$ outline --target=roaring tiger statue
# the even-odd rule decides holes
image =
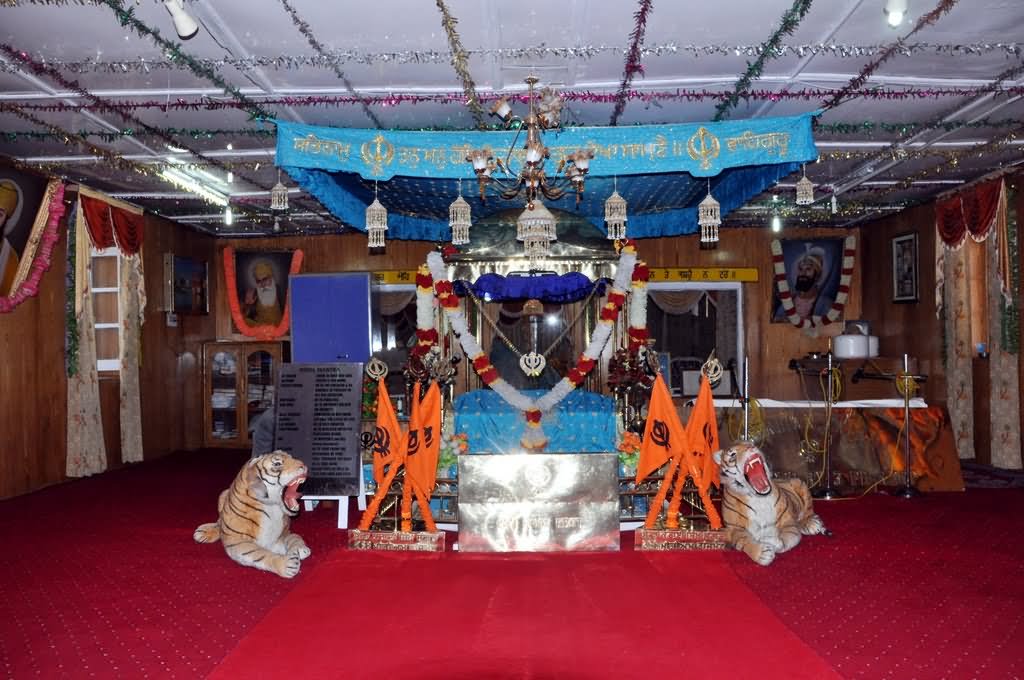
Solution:
[[[812,501],[807,485],[800,479],[773,480],[769,465],[759,448],[748,442],[739,442],[727,450],[714,453],[714,459],[720,466],[722,497],[722,518],[725,525],[726,540],[731,546],[744,552],[758,564],[769,565],[778,553],[788,551],[799,543],[802,535],[829,534],[820,517],[813,512]]]
[[[290,518],[298,514],[301,495],[297,487],[306,480],[307,469],[303,463],[283,451],[278,450],[252,459],[244,465],[228,489],[221,493],[218,501],[219,517],[217,522],[203,524],[196,528],[192,538],[198,543],[211,543],[221,540],[228,555],[239,564],[273,572],[285,578],[293,578],[299,571],[301,563],[312,552],[300,536],[289,531]]]

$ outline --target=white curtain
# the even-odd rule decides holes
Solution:
[[[691,313],[696,314],[700,303],[705,294],[704,290],[692,290],[670,291],[652,290],[648,292],[648,296],[665,314],[680,315]]]

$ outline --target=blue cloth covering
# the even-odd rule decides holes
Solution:
[[[562,275],[551,274],[538,276],[504,276],[492,273],[483,274],[477,278],[475,282],[455,281],[455,293],[463,297],[467,287],[471,288],[474,294],[485,301],[499,302],[509,300],[538,299],[543,302],[564,304],[582,300],[592,291],[595,285],[599,286],[598,295],[602,294],[606,282],[602,280],[594,282],[580,272],[569,272]]]
[[[729,168],[815,160],[817,153],[812,136],[812,122],[818,111],[795,116],[667,125],[597,127],[569,127],[547,133],[544,138],[554,163],[582,147],[594,150],[593,170],[603,176],[649,175],[663,173],[688,173],[695,177],[712,177]],[[473,167],[465,157],[474,148],[508,149],[516,138],[516,131],[413,131],[315,126],[278,120],[277,125],[276,161],[277,165],[355,173],[367,180],[388,180],[396,176],[425,178],[474,179]],[[518,162],[525,151],[518,148],[515,153]]]
[[[549,442],[545,452],[555,453],[614,452],[617,437],[614,399],[599,394],[577,389],[571,393],[554,409],[543,417],[542,425]],[[496,393],[487,388],[464,393],[455,399],[455,431],[467,434],[470,453],[518,453],[522,451],[519,441],[526,426],[523,414],[509,405]],[[537,390],[528,390],[523,393],[535,399],[545,393]]]
[[[578,212],[598,228],[604,229],[604,201],[616,187],[628,203],[627,237],[646,238],[697,233],[697,206],[711,188],[724,216],[818,156],[810,126],[817,112],[798,116],[677,125],[568,128],[545,135],[554,163],[580,147],[596,151],[580,204],[570,192],[560,199],[547,202],[548,207]],[[449,241],[448,209],[462,178],[475,184],[472,166],[464,159],[471,148],[507,149],[515,133],[476,131],[435,132],[329,128],[278,121],[276,163],[346,225],[365,231],[365,210],[379,188],[379,199],[389,212],[388,239]],[[507,206],[499,202],[483,203],[473,190],[463,197],[470,204],[474,221]]]

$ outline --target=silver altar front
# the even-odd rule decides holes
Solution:
[[[459,457],[459,550],[475,552],[615,551],[619,549],[619,503],[616,453],[589,453],[585,454],[535,454],[467,455]]]

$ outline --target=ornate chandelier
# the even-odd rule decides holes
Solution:
[[[584,190],[584,183],[594,151],[590,149],[581,149],[561,159],[553,175],[548,176],[544,161],[550,157],[550,150],[542,142],[542,131],[559,127],[563,101],[552,89],[545,88],[539,92],[539,102],[534,95],[534,87],[539,80],[532,75],[524,80],[528,87],[529,112],[524,119],[514,115],[506,97],[496,101],[490,113],[501,118],[507,130],[516,127],[517,134],[504,159],[494,157],[489,147],[472,150],[465,159],[472,164],[478,180],[481,200],[486,200],[486,189],[493,186],[503,199],[510,200],[524,194],[528,204],[541,195],[548,200],[558,200],[569,190],[575,191],[578,205]],[[526,141],[516,159],[522,164],[517,171],[511,166],[516,145],[525,127]],[[500,170],[505,177],[494,177],[494,170]]]
[[[366,228],[368,235],[368,249],[377,249],[385,247],[385,233],[388,229],[388,214],[387,210],[379,201],[377,194],[377,190],[375,185],[375,197],[373,202],[367,207],[365,212]]]
[[[717,248],[719,240],[719,227],[721,223],[720,203],[710,194],[710,180],[708,180],[708,193],[698,206],[698,224],[701,229],[700,248],[705,250]]]

